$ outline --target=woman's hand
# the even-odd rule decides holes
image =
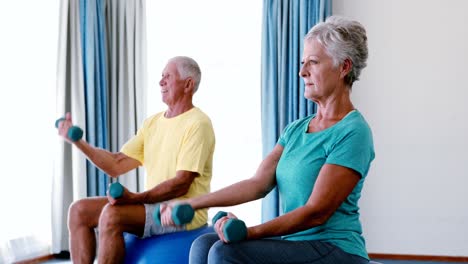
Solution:
[[[218,235],[221,241],[222,241],[225,243],[229,243],[229,242],[225,237],[223,231],[224,226],[229,219],[237,219],[237,217],[233,214],[229,212],[228,212],[227,216],[225,216],[216,221],[215,226],[214,224],[214,229]]]
[[[181,201],[171,201],[169,202],[161,203],[159,208],[160,210],[160,215],[161,219],[160,219],[162,227],[163,226],[176,226],[172,218],[172,211],[173,209],[176,205],[181,203]]]
[[[159,208],[160,212],[161,221],[161,225],[165,227],[166,226],[175,226],[175,225],[172,219],[172,209],[174,205],[170,202],[168,203],[161,203]]]

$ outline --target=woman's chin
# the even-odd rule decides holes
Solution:
[[[311,91],[306,90],[304,93],[304,97],[307,99],[315,102],[317,98],[317,95]]]

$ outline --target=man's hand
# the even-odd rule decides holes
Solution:
[[[58,123],[58,134],[66,141],[71,144],[74,142],[68,137],[68,132],[69,130],[73,125],[70,112],[67,112],[65,116],[65,119]]]
[[[130,192],[127,188],[123,187],[123,191],[122,196],[116,199],[111,196],[110,197],[109,190],[107,192],[107,196],[108,200],[111,205],[131,204],[135,204],[139,202],[135,201],[136,194],[132,192]]]

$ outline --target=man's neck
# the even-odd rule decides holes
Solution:
[[[194,106],[191,102],[188,104],[181,104],[173,106],[169,106],[166,112],[165,113],[165,117],[168,118],[172,118],[184,113],[194,108]]]

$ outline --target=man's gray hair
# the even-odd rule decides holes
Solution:
[[[193,93],[195,93],[198,89],[201,79],[201,71],[199,66],[197,62],[193,59],[189,57],[185,56],[178,56],[171,59],[169,60],[176,63],[177,69],[180,76],[180,78],[184,79],[190,77],[193,79],[194,83],[194,89]]]
[[[352,64],[351,70],[345,78],[345,82],[351,87],[354,82],[358,80],[362,69],[366,67],[366,63],[368,56],[368,52],[366,30],[359,22],[350,20],[339,16],[332,16],[327,18],[325,22],[318,23],[308,32],[304,39],[305,41],[315,39],[323,45],[328,55],[332,57],[335,67],[342,63],[347,59],[351,60]]]

